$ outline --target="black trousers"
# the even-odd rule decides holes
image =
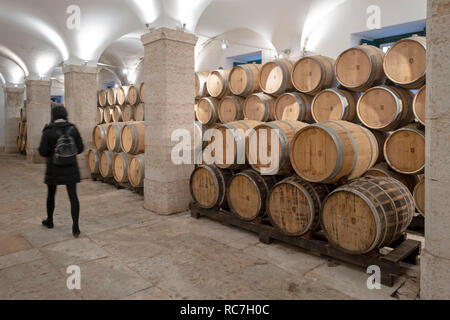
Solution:
[[[70,185],[66,185],[68,195],[70,200],[71,206],[71,214],[74,226],[78,226],[79,220],[79,215],[80,207],[78,198],[76,190],[76,184],[72,184]],[[47,214],[49,219],[53,221],[53,216],[55,205],[55,198],[57,187],[56,185],[48,185],[47,209]]]

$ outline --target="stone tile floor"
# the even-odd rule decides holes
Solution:
[[[88,180],[82,182],[78,187],[81,209],[80,227],[83,235],[78,239],[72,238],[69,200],[64,187],[59,187],[56,200],[55,227],[52,231],[41,227],[41,221],[45,216],[46,187],[43,183],[44,166],[27,164],[23,156],[0,154],[0,263],[0,299],[400,299],[412,299],[418,295],[417,270],[413,270],[409,275],[399,278],[393,288],[383,287],[379,290],[368,290],[366,286],[368,275],[361,269],[327,260],[280,243],[266,245],[259,242],[257,236],[237,229],[227,227],[206,219],[194,220],[186,213],[165,217],[143,210],[143,197],[126,190],[118,190],[112,186]],[[81,290],[67,290],[67,268],[72,264],[81,268]]]

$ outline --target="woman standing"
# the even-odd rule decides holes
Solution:
[[[44,128],[39,150],[40,155],[47,158],[45,178],[45,183],[48,187],[47,206],[47,219],[43,220],[42,224],[48,228],[53,228],[53,214],[55,206],[55,197],[57,185],[66,185],[67,190],[71,205],[71,213],[73,222],[72,231],[74,237],[78,237],[80,233],[79,224],[79,212],[80,208],[76,190],[76,184],[80,182],[80,175],[78,165],[76,159],[76,154],[82,153],[84,148],[81,137],[77,128],[67,120],[67,111],[63,105],[58,105],[51,108],[51,123]]]

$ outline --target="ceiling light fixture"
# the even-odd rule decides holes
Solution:
[[[229,44],[227,40],[223,39],[221,44],[221,48],[224,50],[228,48],[229,46]]]

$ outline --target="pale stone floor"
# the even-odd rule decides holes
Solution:
[[[380,290],[368,290],[366,284],[367,276],[362,269],[331,261],[279,243],[267,245],[260,243],[256,235],[222,225],[204,218],[196,221],[187,213],[165,217],[143,210],[143,197],[126,190],[118,190],[110,185],[88,180],[82,182],[78,188],[81,205],[80,227],[83,235],[78,239],[74,239],[71,234],[70,208],[65,187],[59,187],[57,194],[54,230],[49,230],[41,227],[41,221],[45,216],[46,187],[43,183],[44,165],[28,165],[23,156],[0,154],[0,273],[0,299],[380,299],[415,298],[418,291],[417,270],[413,270],[409,276],[399,278],[393,288],[384,287]],[[81,269],[81,290],[69,291],[66,285],[67,278],[66,267],[77,264]]]

